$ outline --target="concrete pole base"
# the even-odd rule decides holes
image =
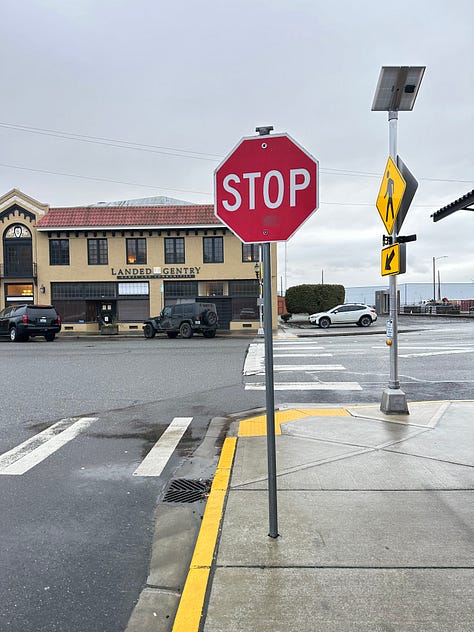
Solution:
[[[259,328],[257,334],[260,335],[264,335],[264,330],[263,328]]]
[[[409,411],[405,393],[400,389],[394,389],[388,388],[383,391],[380,409],[384,414],[409,414]]]

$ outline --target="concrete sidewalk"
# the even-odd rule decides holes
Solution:
[[[281,410],[276,415],[278,514],[279,538],[269,538],[265,416],[235,423],[234,436],[226,439],[173,628],[174,632],[226,632],[463,631],[474,630],[474,401],[410,403],[410,415],[385,416],[376,405],[318,409],[304,408]]]

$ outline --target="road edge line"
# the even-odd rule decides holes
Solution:
[[[198,632],[201,621],[211,567],[216,550],[216,546],[224,508],[237,442],[237,437],[227,437],[224,442],[214,478],[206,505],[201,526],[173,625],[172,632]]]

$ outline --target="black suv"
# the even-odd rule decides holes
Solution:
[[[153,338],[157,332],[165,332],[169,338],[175,338],[180,334],[182,338],[189,338],[195,333],[202,333],[204,337],[211,338],[215,336],[218,323],[218,319],[215,304],[211,303],[205,303],[195,302],[193,303],[183,303],[165,307],[157,317],[153,317],[146,321],[143,326],[144,336],[147,338]]]
[[[47,341],[54,341],[56,333],[61,330],[61,319],[54,306],[48,305],[41,305],[23,304],[4,308],[0,313],[0,336],[8,336],[12,342],[19,341],[27,341],[29,337],[40,336],[44,336]]]

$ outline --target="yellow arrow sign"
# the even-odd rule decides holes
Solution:
[[[406,251],[405,244],[397,243],[382,249],[381,254],[381,276],[390,275],[395,275],[405,273],[406,269]]]
[[[406,186],[405,180],[398,169],[394,161],[389,156],[385,169],[376,203],[377,208],[388,233],[391,234],[402,201]]]

